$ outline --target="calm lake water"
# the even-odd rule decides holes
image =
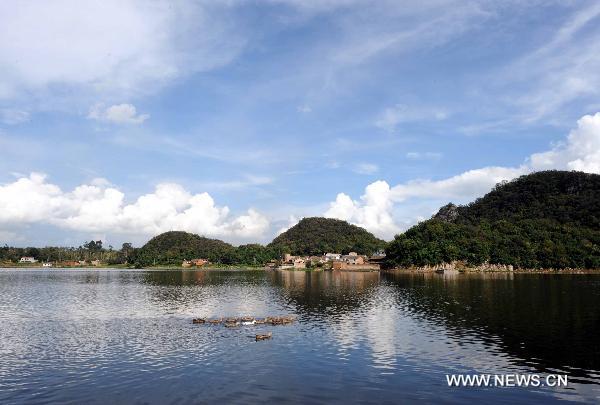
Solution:
[[[564,400],[592,403],[600,401],[600,275],[546,275],[506,274],[445,276],[441,275],[322,272],[63,270],[0,270],[0,403],[189,403],[212,402],[232,403],[283,402],[320,403],[392,403],[418,401],[462,403],[472,401],[492,403],[549,402]],[[446,373],[514,373],[569,374],[568,388],[449,388],[446,382]],[[290,326],[251,326],[229,329],[222,326],[192,325],[192,316],[210,317],[244,315],[262,316],[295,314],[299,320]],[[272,340],[255,342],[255,333],[272,331]]]

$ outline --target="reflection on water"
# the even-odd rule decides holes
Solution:
[[[96,402],[100,403],[247,402],[277,401],[312,402],[396,402],[416,400],[436,401],[539,402],[562,399],[589,402],[600,400],[600,275],[462,275],[332,272],[52,270],[0,270],[0,403]],[[539,388],[447,388],[445,377],[447,373],[568,373],[571,386],[561,389]],[[299,321],[289,326],[258,326],[233,329],[206,325],[191,325],[191,316],[267,315],[295,314]],[[253,334],[273,331],[273,340],[255,343]]]

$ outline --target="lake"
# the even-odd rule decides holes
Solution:
[[[14,270],[0,270],[0,403],[192,403],[211,402],[234,403],[280,402],[313,403],[392,403],[416,401],[462,403],[469,401],[496,403],[574,401],[591,403],[600,401],[600,275],[506,274],[439,275],[435,274],[265,271]],[[448,387],[446,374],[568,374],[569,387]],[[192,317],[263,316],[294,314],[298,320],[290,325],[275,326],[259,325],[228,328],[217,325],[193,325]],[[255,333],[272,332],[272,340],[254,341]]]

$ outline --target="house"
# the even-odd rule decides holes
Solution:
[[[43,267],[48,268],[53,267],[53,263],[49,262],[44,262],[42,265]]]
[[[341,260],[342,262],[353,265],[361,265],[365,263],[365,259],[364,256],[360,256],[355,253],[356,252],[351,252],[347,255],[342,255]]]
[[[83,260],[80,260],[78,263],[78,265],[82,266],[86,266],[88,264],[87,261]]]
[[[35,263],[38,261],[33,257],[21,257],[19,261],[19,263]]]
[[[187,260],[183,260],[182,265],[183,268],[189,268],[193,266],[192,262]]]
[[[100,266],[101,264],[100,260],[95,259],[97,260],[92,260],[91,263],[91,265],[96,266]]]
[[[293,261],[293,267],[296,268],[306,268],[306,261],[305,259],[300,257],[296,257]]]
[[[327,253],[324,255],[324,259],[326,262],[337,261],[335,260],[340,260],[342,255],[338,253]]]
[[[190,262],[197,267],[201,267],[210,262],[206,259],[199,258],[201,259],[192,259]]]
[[[74,267],[79,266],[79,262],[77,261],[66,261],[61,263],[61,265],[65,267]]]

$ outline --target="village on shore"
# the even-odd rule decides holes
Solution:
[[[385,257],[385,252],[381,250],[370,256],[364,255],[360,255],[354,251],[347,254],[335,253],[326,253],[320,256],[316,255],[310,256],[295,256],[287,253],[282,256],[280,260],[272,260],[267,263],[265,268],[271,270],[335,270],[358,271],[377,271],[381,269],[381,264]],[[207,259],[198,258],[200,259],[185,260],[181,263],[183,268],[200,267],[204,267],[211,264]]]
[[[354,271],[380,271],[382,262],[385,258],[385,252],[381,249],[370,256],[366,255],[360,255],[354,251],[347,254],[337,253],[326,253],[322,255],[302,256],[296,256],[286,253],[278,260],[271,260],[263,267],[267,270],[331,270]],[[29,256],[20,257],[18,264],[23,266],[51,268],[56,267],[103,267],[108,264],[97,259],[93,260],[67,261],[54,262],[50,261],[38,261],[35,257]],[[192,268],[209,268],[213,265],[208,259],[202,258],[195,258],[187,260],[183,260],[181,264],[181,268],[189,269]]]

